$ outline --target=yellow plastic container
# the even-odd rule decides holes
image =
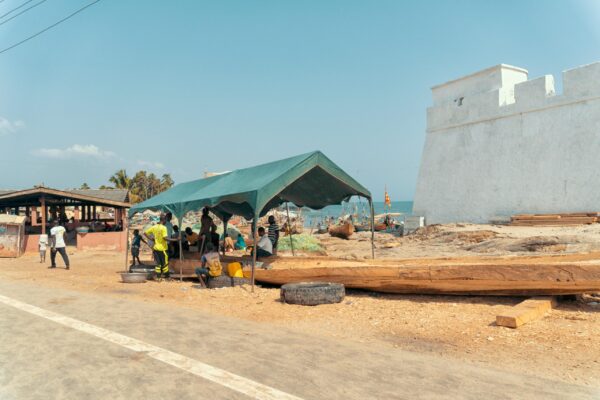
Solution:
[[[244,276],[241,263],[238,262],[228,263],[228,275],[235,278],[243,278]]]

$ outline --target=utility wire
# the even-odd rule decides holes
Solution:
[[[28,0],[24,2],[24,3],[17,7],[13,9],[12,9],[4,14],[0,16],[0,19],[5,17],[6,16],[19,9],[31,2],[34,0]]]
[[[5,20],[1,22],[0,21],[0,26],[23,14],[28,11],[38,6],[48,0],[41,0],[41,1],[29,7],[24,10]]]
[[[32,35],[4,49],[0,50],[0,55],[30,40],[38,36],[64,22],[93,5],[99,2],[101,0],[95,0],[60,20],[55,23]]]

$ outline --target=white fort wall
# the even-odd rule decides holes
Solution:
[[[506,65],[500,65],[432,88],[433,104],[427,111],[427,133],[412,212],[426,217],[426,224],[454,222],[484,222],[518,213],[543,213],[589,211],[600,211],[600,63],[595,63],[563,72],[563,94],[555,94],[553,77],[548,75],[529,81],[526,70]]]

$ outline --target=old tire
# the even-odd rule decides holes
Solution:
[[[218,288],[231,287],[232,285],[232,278],[228,276],[225,274],[222,275],[217,277],[211,277],[209,278],[207,283],[207,287],[213,289]]]
[[[341,302],[345,296],[345,289],[343,284],[322,282],[307,282],[303,283],[292,283],[286,284],[281,287],[281,302],[292,304],[307,305],[332,304]]]

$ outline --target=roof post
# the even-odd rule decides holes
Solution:
[[[255,279],[255,269],[257,257],[257,231],[258,221],[259,217],[257,212],[255,211],[254,217],[253,220],[253,254],[251,274],[251,286],[252,284],[251,292],[254,293]]]
[[[42,234],[46,234],[47,213],[46,207],[45,196],[45,195],[41,194],[43,195],[40,197],[41,211],[42,214],[41,219],[42,227],[41,232]]]
[[[370,209],[371,219],[370,217],[371,227],[371,244],[372,256],[373,260],[375,258],[374,245],[374,222],[375,224],[374,215],[374,210],[372,198],[369,198]]]

